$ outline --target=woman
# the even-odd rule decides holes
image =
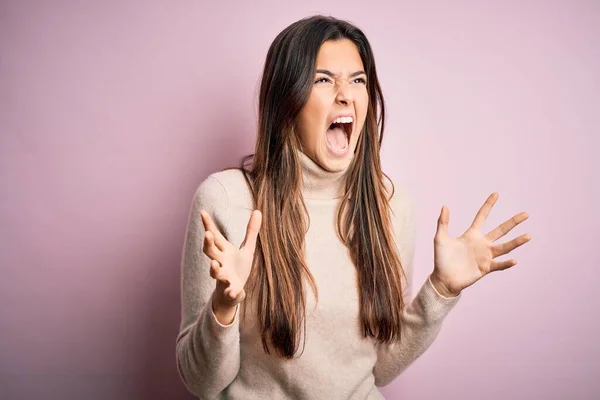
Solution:
[[[442,207],[434,243],[435,267],[412,301],[411,286],[415,229],[410,198],[393,184],[380,168],[380,149],[386,115],[371,48],[364,34],[355,26],[333,18],[318,16],[300,20],[280,32],[268,51],[260,88],[258,138],[250,167],[246,165],[212,174],[198,188],[192,204],[182,262],[182,321],[177,343],[178,370],[187,388],[200,398],[257,399],[382,399],[377,387],[388,384],[425,351],[437,336],[445,317],[458,302],[461,291],[490,272],[511,267],[517,262],[493,260],[530,240],[528,234],[498,246],[492,243],[528,217],[522,212],[485,235],[479,232],[498,195],[492,194],[479,211],[471,227],[459,238],[448,237],[449,209]]]

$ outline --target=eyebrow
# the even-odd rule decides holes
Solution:
[[[331,77],[335,77],[335,74],[328,70],[324,69],[318,69],[317,68],[316,73],[321,73],[327,75]],[[367,74],[363,71],[357,71],[350,74],[350,78],[352,78],[361,75],[365,75]]]

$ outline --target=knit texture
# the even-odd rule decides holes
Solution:
[[[428,278],[414,297],[411,285],[416,232],[411,197],[397,185],[391,201],[393,230],[402,263],[408,279],[403,285],[406,306],[403,312],[401,339],[390,345],[378,344],[373,338],[364,338],[361,333],[356,273],[348,251],[336,235],[336,213],[342,193],[346,171],[332,173],[323,169],[305,154],[299,151],[303,176],[303,195],[310,217],[310,227],[305,237],[306,260],[318,287],[319,301],[315,301],[312,290],[307,290],[306,319],[306,333],[300,346],[300,355],[290,360],[280,358],[273,351],[270,356],[264,352],[258,328],[249,307],[248,319],[241,324],[241,307],[250,306],[244,302],[238,305],[234,321],[229,325],[220,324],[213,313],[211,300],[216,281],[209,276],[209,259],[203,252],[204,229],[199,212],[206,209],[222,233],[230,242],[239,247],[243,240],[252,209],[252,197],[240,170],[228,170],[214,173],[201,183],[193,197],[182,255],[181,272],[182,319],[176,347],[176,356],[179,373],[188,390],[202,399],[383,399],[377,387],[387,385],[424,352],[438,335],[444,319],[462,296],[447,298],[437,292]]]

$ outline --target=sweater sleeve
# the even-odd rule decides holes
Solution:
[[[403,296],[406,304],[402,314],[401,335],[399,341],[389,344],[377,343],[377,361],[373,370],[376,386],[384,386],[388,384],[401,374],[404,370],[427,350],[436,338],[441,329],[444,319],[459,300],[462,295],[451,298],[447,298],[439,294],[428,277],[412,301],[412,285],[413,265],[416,231],[413,200],[407,193],[396,188],[396,192],[390,203],[393,212],[392,217],[397,246],[399,250],[402,264],[406,275],[407,284],[403,288]]]
[[[181,296],[182,316],[179,334],[176,343],[176,357],[179,374],[188,390],[201,399],[214,399],[233,381],[239,371],[240,361],[239,326],[239,304],[232,324],[222,325],[215,317],[212,306],[212,297],[216,284],[215,280],[209,275],[210,260],[203,252],[203,246],[205,231],[200,215],[200,210],[206,210],[212,217],[220,231],[225,235],[224,229],[228,221],[229,206],[226,191],[215,177],[209,176],[198,188],[193,197],[181,259]]]

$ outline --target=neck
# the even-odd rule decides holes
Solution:
[[[303,197],[306,199],[333,199],[342,197],[344,192],[347,168],[341,171],[334,172],[328,171],[324,169],[307,155],[301,151],[298,151],[302,168],[303,186]]]

